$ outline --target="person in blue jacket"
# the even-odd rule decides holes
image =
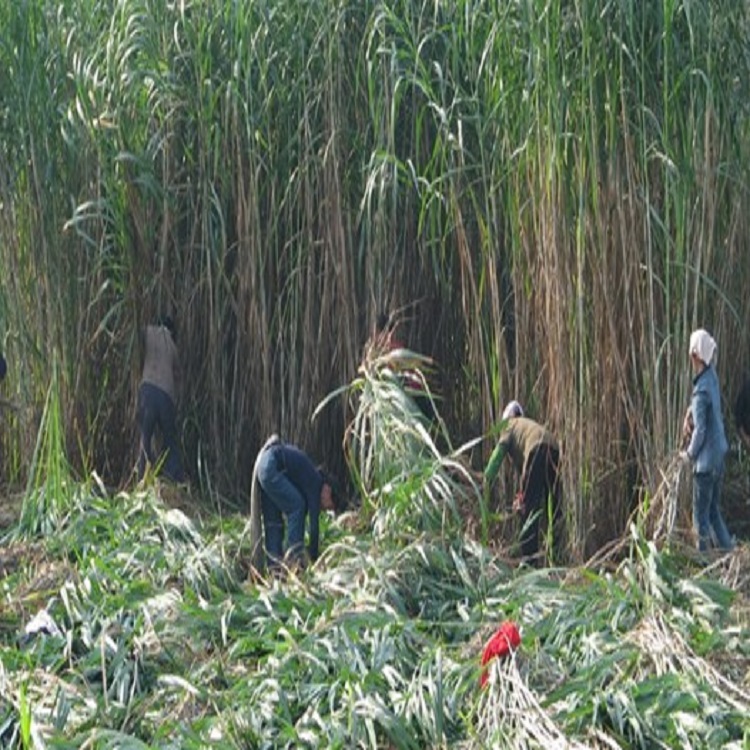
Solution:
[[[687,448],[680,453],[683,460],[691,464],[693,473],[693,521],[698,540],[698,549],[703,552],[713,546],[730,551],[734,546],[734,541],[727,528],[720,508],[721,492],[725,458],[728,448],[721,411],[720,389],[717,375],[712,363],[717,346],[712,336],[703,329],[696,329],[690,336],[689,353],[693,374],[693,387],[689,415],[692,419],[692,430]]]
[[[282,441],[274,434],[262,447],[255,462],[251,503],[251,514],[257,515],[258,505],[261,512],[265,541],[265,551],[270,567],[276,566],[285,558],[284,545],[284,526],[286,525],[286,558],[293,563],[304,559],[304,541],[306,521],[309,521],[309,558],[313,561],[319,557],[319,517],[321,511],[338,511],[338,501],[333,490],[333,481],[317,467],[306,453],[296,446]]]

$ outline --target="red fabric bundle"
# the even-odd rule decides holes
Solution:
[[[500,626],[487,643],[482,656],[482,666],[485,666],[493,658],[507,656],[511,650],[520,646],[521,640],[520,634],[516,625],[511,621],[505,621]],[[484,687],[488,678],[488,670],[485,668],[482,673],[480,681],[481,687]]]

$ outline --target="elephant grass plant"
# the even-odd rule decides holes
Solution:
[[[33,464],[23,501],[17,535],[30,539],[37,535],[53,535],[61,527],[74,504],[70,502],[75,493],[70,491],[73,486],[66,451],[56,365],[54,366],[39,427]]]
[[[342,440],[348,423],[341,403],[310,423],[319,400],[355,375],[361,347],[380,308],[410,309],[406,330],[410,348],[430,356],[442,394],[441,415],[458,445],[490,433],[506,400],[517,397],[561,438],[575,558],[580,561],[624,530],[634,502],[657,485],[660,460],[674,448],[690,385],[683,348],[692,327],[711,327],[721,348],[718,366],[727,395],[738,389],[747,352],[747,277],[748,23],[746,4],[565,3],[555,0],[503,5],[489,0],[269,3],[247,0],[216,5],[37,0],[2,5],[0,19],[8,43],[0,46],[0,204],[0,334],[13,368],[4,386],[18,405],[17,428],[0,436],[13,480],[25,485],[33,474],[35,417],[43,409],[53,363],[58,356],[59,406],[71,468],[81,477],[95,470],[109,487],[129,484],[137,448],[133,419],[142,352],[139,334],[146,323],[168,311],[178,320],[183,381],[179,409],[182,445],[191,474],[200,485],[236,499],[246,493],[253,457],[268,434],[277,430],[343,472]]]
[[[476,473],[471,469],[470,451],[475,441],[454,450],[445,422],[440,414],[440,401],[431,391],[429,381],[432,364],[428,357],[405,348],[390,349],[381,335],[369,339],[357,375],[347,387],[335,391],[320,403],[315,413],[320,414],[337,398],[346,397],[351,417],[344,438],[347,463],[361,498],[364,514],[373,519],[373,531],[379,535],[417,535],[426,531],[439,531],[447,536],[460,532],[465,518],[481,513],[484,518],[484,501]],[[418,398],[427,401],[434,416],[430,417],[420,406]]]

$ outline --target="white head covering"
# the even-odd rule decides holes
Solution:
[[[698,329],[693,331],[690,337],[689,348],[689,354],[696,354],[704,364],[709,365],[713,359],[717,346],[716,342],[710,334],[703,329]]]
[[[520,403],[515,400],[511,400],[506,406],[503,412],[502,417],[503,420],[523,416],[523,409]]]

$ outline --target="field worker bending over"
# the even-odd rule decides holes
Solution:
[[[180,457],[176,425],[176,383],[178,364],[174,322],[168,315],[156,325],[148,325],[145,332],[145,356],[142,377],[138,392],[137,411],[137,420],[141,435],[138,465],[138,477],[143,479],[147,461],[154,468],[164,459],[162,470],[167,477],[176,482],[186,481]],[[161,453],[157,456],[152,445],[157,426],[161,433],[163,444]]]
[[[306,453],[294,445],[282,442],[275,434],[269,438],[261,449],[255,462],[251,492],[251,540],[253,552],[253,563],[257,569],[261,569],[259,515],[260,509],[265,535],[265,550],[270,567],[277,567],[284,557],[284,526],[286,521],[287,555],[292,562],[302,562],[304,555],[305,520],[309,517],[309,557],[314,562],[319,556],[319,518],[321,509],[325,511],[337,510],[337,502],[334,496],[331,480],[317,467]]]
[[[698,539],[698,549],[705,552],[712,544],[712,533],[718,547],[731,551],[735,543],[727,530],[720,508],[721,491],[724,469],[724,461],[728,448],[721,411],[720,389],[715,369],[711,364],[717,347],[715,340],[702,328],[691,333],[689,344],[689,355],[694,376],[690,410],[693,426],[688,447],[680,453],[681,458],[693,466],[693,520]]]
[[[509,454],[520,477],[520,490],[514,501],[514,509],[521,514],[522,533],[520,542],[522,556],[526,559],[536,558],[539,550],[540,521],[552,518],[554,527],[559,527],[560,514],[559,485],[558,476],[560,453],[557,441],[547,429],[530,418],[525,417],[521,405],[516,401],[511,401],[505,408],[502,418],[508,422],[489,460],[484,477],[485,485],[488,489],[497,476],[505,456]]]
[[[7,371],[7,364],[5,359],[2,353],[0,351],[0,380],[4,379]]]

